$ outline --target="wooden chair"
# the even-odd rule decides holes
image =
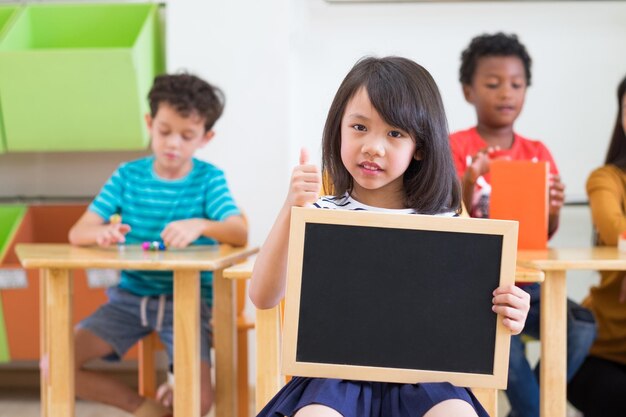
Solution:
[[[248,331],[254,328],[254,323],[245,317],[244,312],[245,304],[247,297],[246,284],[246,280],[237,280],[237,355],[238,361],[237,378],[238,400],[237,411],[238,409],[238,417],[248,417],[250,399],[249,395],[248,372]],[[146,397],[155,398],[157,387],[157,373],[155,361],[155,352],[165,348],[160,341],[157,333],[153,332],[138,343],[138,382],[140,395]],[[224,272],[224,277],[231,278],[227,274],[228,268]]]

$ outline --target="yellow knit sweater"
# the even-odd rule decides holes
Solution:
[[[592,355],[621,363],[626,365],[626,303],[619,303],[619,297],[622,281],[626,276],[626,271],[601,271],[601,283],[590,290],[590,295],[584,300],[583,305],[591,309],[595,316],[598,328],[598,336],[591,350]],[[587,181],[587,190],[593,223],[597,231],[599,244],[607,246],[616,246],[619,234],[626,231],[626,172],[612,165],[608,165],[593,171]]]

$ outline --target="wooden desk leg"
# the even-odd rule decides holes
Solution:
[[[39,325],[40,347],[40,365],[42,360],[48,361],[49,350],[49,342],[47,328],[46,314],[47,286],[47,270],[41,269],[39,276],[39,285],[40,289],[39,296],[39,317],[40,321]],[[41,417],[48,417],[48,399],[49,382],[48,384],[49,379],[45,377],[45,376],[40,367],[40,379]]]
[[[284,384],[284,378],[281,378],[279,369],[280,365],[280,315],[279,306],[265,310],[256,310],[256,334],[257,340],[256,363],[257,367],[256,384],[256,413],[260,412],[281,388]]]
[[[200,417],[200,284],[199,271],[174,271],[174,278],[174,412],[175,416]]]
[[[72,279],[69,271],[65,269],[48,269],[43,272],[45,282],[43,299],[45,303],[45,316],[44,323],[46,327],[44,335],[49,355],[49,379],[47,392],[42,400],[45,401],[47,416],[52,417],[73,417],[75,409],[75,377],[74,354],[74,341],[72,325]]]
[[[541,304],[540,311],[541,317],[540,328],[541,350],[540,389],[540,417],[566,417],[566,369],[567,347],[566,342],[567,338],[566,295],[566,271],[546,271],[545,281],[541,285]]]
[[[235,280],[225,279],[221,270],[214,272],[213,280],[214,294],[214,320],[215,374],[216,372],[215,395],[216,417],[231,417],[237,415],[237,388],[236,384],[237,374],[237,363],[236,358],[237,346],[236,331],[235,284]]]

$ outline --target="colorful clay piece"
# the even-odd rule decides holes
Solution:
[[[109,221],[112,224],[120,224],[122,220],[121,216],[118,214],[114,214],[110,216]]]
[[[166,250],[166,246],[163,242],[155,241],[151,242],[145,241],[147,242],[143,242],[141,246],[144,251],[162,251]]]

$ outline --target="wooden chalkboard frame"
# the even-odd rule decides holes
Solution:
[[[514,284],[515,275],[518,222],[512,221],[452,217],[396,214],[374,212],[304,208],[292,208],[288,255],[286,301],[283,340],[283,351],[282,370],[285,375],[403,383],[432,382],[449,382],[457,386],[506,389],[510,340],[510,331],[503,325],[501,320],[495,320],[495,346],[493,360],[493,372],[488,374],[410,369],[387,368],[374,366],[346,365],[342,364],[301,362],[297,360],[298,333],[306,226],[310,223],[329,225],[358,226],[381,228],[404,229],[494,235],[500,235],[502,244],[501,259],[496,259],[500,266],[500,285]],[[328,341],[328,345],[332,347],[332,341]]]

